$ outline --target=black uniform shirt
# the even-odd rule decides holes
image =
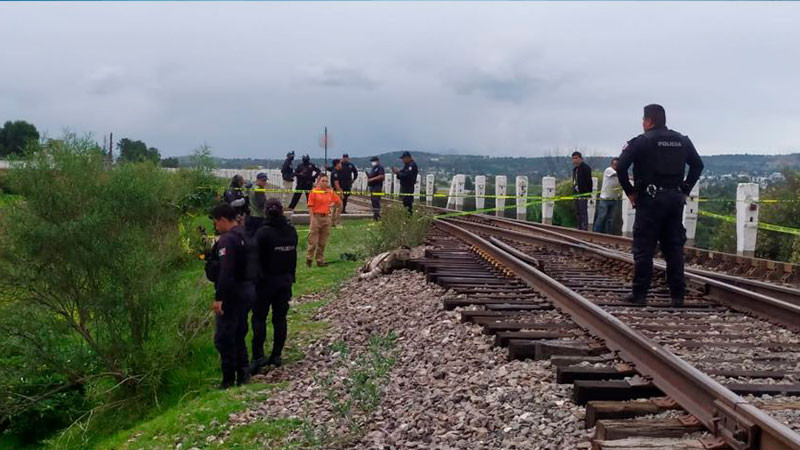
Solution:
[[[330,184],[333,189],[336,189],[336,182],[339,181],[339,187],[343,190],[349,190],[349,187],[346,189],[344,185],[344,181],[343,181],[345,177],[341,170],[331,169],[331,177]]]
[[[293,158],[287,157],[284,162],[281,169],[282,178],[286,181],[294,181],[294,172],[292,166]]]
[[[286,280],[290,283],[295,281],[298,236],[296,230],[284,216],[274,217],[268,216],[264,225],[258,231],[255,238],[258,244],[263,280],[274,283]]]
[[[704,166],[702,161],[691,141],[688,137],[665,127],[651,129],[627,142],[619,158],[617,169],[618,179],[623,189],[628,196],[634,193],[634,188],[629,181],[628,169],[633,163],[634,181],[636,192],[644,192],[648,185],[653,185],[666,188],[679,188],[684,194],[688,195],[698,180]],[[688,163],[689,171],[684,180],[685,167]]]
[[[243,238],[244,231],[241,226],[237,226],[220,236],[212,250],[212,257],[219,260],[219,270],[217,280],[215,284],[216,294],[216,300],[221,301],[224,305],[238,302],[237,289],[237,283],[243,281],[246,269],[246,255],[245,246]]]
[[[358,177],[358,171],[355,165],[348,161],[349,162],[342,162],[341,165],[342,166],[340,183],[343,190],[347,191],[351,190],[353,181]]]
[[[413,193],[418,173],[418,169],[416,163],[412,160],[403,167],[396,175],[400,181],[401,193]]]
[[[297,167],[295,171],[295,175],[297,178],[297,183],[298,189],[303,189],[307,190],[312,188],[315,179],[322,171],[312,163],[304,164],[301,162]]]
[[[385,170],[379,163],[378,165],[371,167],[367,173],[368,178],[373,178],[381,175],[385,175]],[[378,188],[383,186],[384,180],[378,181],[372,181],[368,182],[368,186],[372,188]]]

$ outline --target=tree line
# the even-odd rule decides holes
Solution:
[[[22,156],[30,145],[38,143],[42,137],[35,125],[23,120],[6,121],[0,129],[0,158],[6,158],[12,156]],[[158,148],[148,146],[144,141],[131,139],[126,137],[119,140],[115,145],[118,156],[117,160],[121,162],[141,162],[150,161],[163,167],[174,168],[180,167],[178,158],[172,157],[162,158]],[[104,156],[108,156],[106,149],[102,149]]]

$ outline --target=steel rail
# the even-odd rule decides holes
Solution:
[[[606,346],[617,353],[624,360],[634,364],[637,372],[651,379],[653,384],[673,399],[715,435],[736,450],[800,450],[800,435],[758,409],[714,380],[624,323],[598,306],[517,257],[506,250],[451,222],[438,221],[437,225],[476,248],[480,254],[507,267],[527,284],[549,298],[559,308],[571,316],[572,320],[595,336],[604,340]]]
[[[531,228],[535,228],[572,236],[584,242],[592,242],[610,245],[614,245],[631,248],[633,240],[628,237],[599,233],[554,225],[523,221],[519,220],[486,215],[480,215],[481,217],[499,220],[509,223],[513,223]],[[772,264],[786,266],[790,267],[792,273],[796,274],[800,273],[800,266],[788,262],[768,260],[766,259],[715,251],[693,247],[685,247],[685,252],[690,254],[695,253],[715,254],[750,262],[750,265],[767,265]],[[780,288],[784,286],[772,285]],[[736,278],[729,275],[726,276]]]
[[[800,290],[791,287],[744,278],[697,268],[687,267],[684,272],[694,274],[726,283],[800,306]],[[573,230],[566,228],[553,226],[549,227],[502,218],[483,216],[482,218],[517,229],[549,235],[560,239],[598,248],[602,250],[628,255],[626,253],[620,252],[571,235],[571,232],[588,233],[581,230]],[[570,230],[569,234],[563,231]]]
[[[800,306],[722,282],[717,280],[693,273],[686,273],[687,282],[691,283],[705,292],[708,297],[735,310],[751,314],[782,326],[796,332],[800,332]],[[606,259],[611,259],[633,265],[634,261],[632,257],[622,253],[584,243],[577,243],[551,237],[540,236],[478,223],[454,219],[444,219],[436,222],[452,222],[463,227],[479,230],[491,235],[504,237],[523,242],[537,242],[543,245],[557,248],[563,250],[574,250],[590,256],[596,256]],[[666,264],[659,262],[654,262],[654,269],[662,271],[666,270]]]

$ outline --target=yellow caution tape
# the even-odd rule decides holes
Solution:
[[[762,222],[758,222],[758,228],[800,236],[800,229],[798,229],[782,226]],[[736,224],[736,217],[727,215],[723,215],[700,210],[699,209],[698,214],[704,216],[713,218]]]

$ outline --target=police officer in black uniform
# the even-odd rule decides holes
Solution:
[[[306,200],[308,200],[308,193],[312,188],[317,177],[322,171],[310,161],[310,155],[303,155],[300,163],[296,168],[294,173],[297,181],[296,188],[299,191],[306,191]],[[293,210],[296,206],[301,196],[301,192],[295,192],[288,208],[289,210]]]
[[[250,208],[249,201],[249,197],[245,189],[251,187],[246,184],[244,178],[238,174],[232,177],[229,187],[224,193],[223,196],[224,201],[233,207],[240,218],[249,215]]]
[[[349,161],[349,154],[345,153],[341,157],[340,184],[343,191],[342,202],[342,214],[346,214],[346,209],[348,200],[353,183],[358,175],[358,170],[354,164]]]
[[[414,190],[418,173],[418,168],[409,151],[404,151],[400,157],[404,164],[403,168],[399,170],[393,167],[392,170],[396,175],[400,182],[400,193],[403,205],[408,209],[409,213],[413,212]]]
[[[685,291],[683,246],[686,240],[685,229],[682,224],[683,208],[687,197],[698,180],[703,169],[703,162],[688,137],[667,128],[664,108],[656,103],[644,107],[643,125],[644,133],[627,142],[618,161],[617,172],[620,184],[636,210],[633,237],[633,254],[635,263],[632,293],[625,299],[632,303],[644,305],[653,274],[653,257],[657,241],[668,266],[666,272],[672,306],[683,305]],[[634,185],[629,182],[628,169],[633,163]],[[685,165],[690,167],[685,177]]]
[[[256,287],[257,296],[251,320],[253,332],[252,343],[252,355],[253,359],[250,369],[252,373],[258,373],[265,365],[281,366],[281,356],[287,335],[287,315],[295,277],[298,235],[295,229],[283,214],[283,207],[278,199],[270,198],[267,202],[265,223],[258,231],[255,239],[258,247],[261,266],[261,278]],[[264,345],[266,338],[266,320],[271,306],[272,310],[272,321],[274,332],[272,351],[268,359],[264,359]]]
[[[212,209],[211,216],[215,228],[221,235],[213,247],[206,264],[206,275],[215,285],[216,293],[212,308],[216,316],[216,326],[214,342],[221,358],[222,377],[221,388],[227,388],[235,384],[239,385],[247,383],[250,377],[247,350],[245,339],[247,332],[247,315],[253,303],[258,268],[257,253],[253,250],[242,226],[238,225],[236,212],[233,207],[227,204],[221,204]]]
[[[381,198],[383,194],[383,186],[385,178],[385,170],[381,165],[378,157],[372,157],[370,160],[371,164],[371,168],[366,171],[368,188],[370,192],[371,204],[373,212],[373,220],[377,221],[380,219],[381,207]]]

